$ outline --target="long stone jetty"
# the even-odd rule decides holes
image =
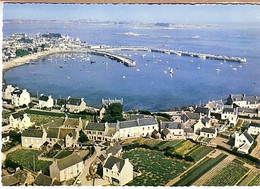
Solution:
[[[104,46],[102,49],[107,51],[114,50],[119,50],[138,51],[144,51],[155,52],[160,53],[173,54],[181,56],[187,56],[204,59],[210,59],[226,61],[242,63],[246,63],[246,58],[237,57],[218,55],[202,53],[191,52],[183,51],[172,50],[164,49],[153,48],[143,47],[127,47],[121,46],[123,47],[118,46],[108,47]]]

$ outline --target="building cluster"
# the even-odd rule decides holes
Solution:
[[[89,46],[85,43],[80,41],[79,37],[75,39],[67,35],[62,35],[58,33],[50,33],[42,34],[38,33],[37,35],[33,36],[28,36],[24,33],[17,33],[7,37],[4,37],[2,47],[3,51],[2,58],[3,62],[8,61],[17,57],[21,55],[18,54],[18,50],[21,50],[27,52],[27,54],[32,54],[43,51],[50,50],[74,50],[79,49],[83,47],[87,47]]]

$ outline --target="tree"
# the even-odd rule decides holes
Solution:
[[[11,130],[10,132],[9,130],[9,135],[13,142],[17,142],[21,143],[21,133],[17,133],[16,131]]]
[[[106,112],[104,117],[101,122],[116,122],[117,120],[121,121],[125,120],[122,115],[123,109],[123,105],[119,103],[114,103],[110,105],[109,105],[107,109],[106,108]]]
[[[83,143],[89,141],[88,138],[85,133],[81,130],[79,132],[79,137],[78,141],[81,143]]]

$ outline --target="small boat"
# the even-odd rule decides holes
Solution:
[[[167,74],[167,71],[164,71],[165,74]]]
[[[224,62],[220,62],[221,66],[223,63]]]
[[[234,67],[231,69],[235,71],[238,69]]]
[[[242,68],[242,65],[241,65],[238,67]]]
[[[124,75],[121,77],[124,79],[127,77]]]
[[[198,66],[197,69],[200,69],[200,66]]]
[[[140,71],[141,70],[137,68],[136,71]]]
[[[91,60],[90,63],[92,64],[97,62],[95,60]]]
[[[63,66],[61,65],[58,67],[63,68]]]
[[[142,56],[143,59],[146,55],[147,54],[145,54],[140,55]]]
[[[222,71],[218,68],[215,70],[218,72]]]
[[[189,62],[193,63],[193,60],[192,60]]]
[[[173,68],[172,67],[170,70],[170,74],[172,74],[173,76],[174,72]]]

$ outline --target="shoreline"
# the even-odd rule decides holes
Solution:
[[[42,51],[38,53],[34,54],[27,55],[22,57],[15,58],[9,61],[5,62],[3,62],[3,73],[13,68],[27,64],[30,64],[32,60],[33,61],[38,60],[45,58],[47,56],[58,53],[84,53],[88,51],[80,50],[56,50],[56,49],[54,50]]]

